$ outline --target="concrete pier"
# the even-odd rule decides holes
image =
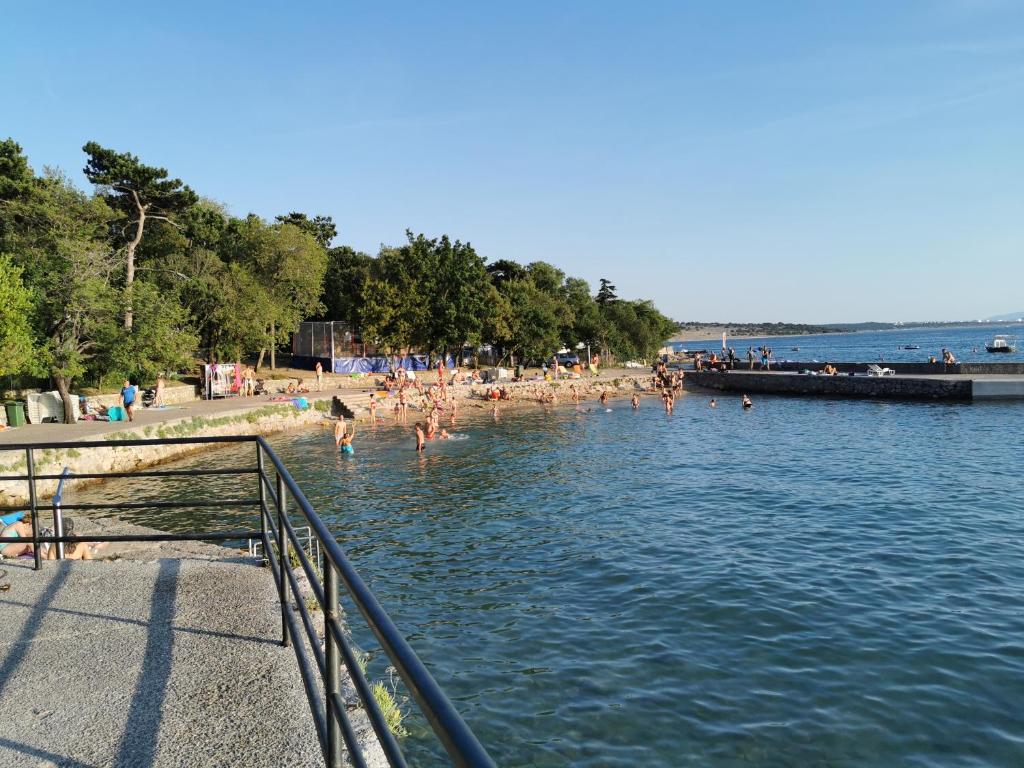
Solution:
[[[31,571],[30,561],[2,561],[2,583],[11,585],[0,597],[0,766],[52,766],[139,768],[146,766],[308,766],[324,764],[292,649],[281,647],[279,602],[270,572],[250,562],[166,559],[148,562],[48,562],[40,572]]]
[[[688,386],[736,393],[784,394],[791,395],[913,400],[966,401],[996,399],[1024,399],[1024,375],[1005,375],[978,373],[940,374],[900,374],[888,376],[870,376],[860,373],[842,372],[835,376],[817,375],[788,371],[754,371],[738,369],[725,372],[704,371],[700,372],[686,371],[685,381]],[[839,365],[841,371],[856,364]]]

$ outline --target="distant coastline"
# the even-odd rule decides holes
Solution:
[[[839,324],[824,326],[801,326],[797,324],[736,324],[732,325],[718,324],[687,324],[669,339],[667,343],[678,343],[684,341],[703,341],[720,340],[723,332],[727,333],[727,338],[739,340],[757,338],[793,338],[820,335],[885,331],[899,332],[928,329],[957,328],[1022,328],[1024,324],[1016,321],[961,321],[939,322],[925,322],[902,324],[870,322],[843,325]],[[802,327],[808,330],[794,330]]]

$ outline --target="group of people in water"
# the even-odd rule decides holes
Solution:
[[[514,402],[535,403],[546,406],[559,405],[559,389],[545,382],[516,384],[498,384],[457,393],[454,387],[458,382],[473,383],[479,380],[473,373],[447,375],[443,367],[438,365],[436,382],[424,383],[425,376],[409,376],[401,369],[388,376],[383,383],[394,386],[389,393],[394,405],[386,405],[376,392],[369,395],[368,408],[371,425],[384,421],[379,412],[383,407],[392,411],[397,422],[407,423],[410,406],[426,416],[413,424],[416,452],[424,451],[428,443],[434,440],[447,440],[453,437],[449,429],[456,426],[460,399],[463,395],[482,400],[489,405],[495,420],[499,417],[501,404]],[[659,395],[666,414],[673,414],[677,397],[682,393],[684,374],[682,370],[670,370],[663,361],[655,364],[652,379],[645,393]],[[568,398],[578,408],[585,399],[595,395],[602,408],[608,408],[611,392],[588,381],[574,381],[568,384]],[[343,415],[339,415],[334,432],[336,445],[342,453],[353,454],[354,428],[347,425]],[[631,409],[640,409],[642,390],[634,390],[630,397]],[[748,395],[743,395],[741,403],[744,410],[753,407]],[[717,408],[717,401],[712,399],[709,407]],[[473,406],[486,408],[487,404]]]

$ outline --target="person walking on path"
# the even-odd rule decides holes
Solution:
[[[133,421],[133,409],[136,396],[136,388],[130,384],[129,380],[125,378],[120,395],[120,404],[125,411],[129,422]]]
[[[163,394],[165,383],[163,374],[159,374],[157,378],[155,388],[155,393],[151,407],[156,408],[162,407],[164,405],[163,400]]]
[[[318,360],[315,365],[315,371],[317,382],[317,391],[322,391],[323,387],[323,368],[321,362]]]

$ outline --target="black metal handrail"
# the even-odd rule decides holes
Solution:
[[[388,726],[340,621],[339,586],[343,585],[455,766],[494,766],[493,761],[345,555],[327,525],[320,518],[278,456],[261,436],[217,436],[212,437],[62,442],[2,445],[0,452],[25,451],[27,474],[0,476],[0,481],[27,481],[29,506],[13,508],[31,512],[36,569],[41,568],[40,543],[108,542],[260,539],[277,587],[282,619],[282,645],[293,647],[327,767],[341,766],[344,752],[356,768],[366,765],[340,693],[342,663],[358,694],[389,765],[399,767],[406,766],[398,741]],[[69,474],[36,474],[35,451],[45,449],[90,449],[216,443],[255,443],[257,466],[232,470],[176,470],[74,474],[75,479],[126,477],[183,477],[214,474],[257,475],[258,498],[223,501],[193,500],[185,502],[129,502],[110,504],[63,504],[63,485]],[[61,509],[126,509],[184,507],[258,507],[260,531],[201,532],[156,534],[64,536],[60,529],[51,537],[40,536],[37,484],[38,480],[61,480],[54,498],[55,522]],[[292,553],[298,560],[326,620],[323,650],[306,604],[298,597],[300,587],[289,563]],[[307,557],[289,516],[289,498],[320,546],[320,568]],[[313,656],[314,669],[301,639],[304,632]],[[314,673],[319,672],[320,688]]]

